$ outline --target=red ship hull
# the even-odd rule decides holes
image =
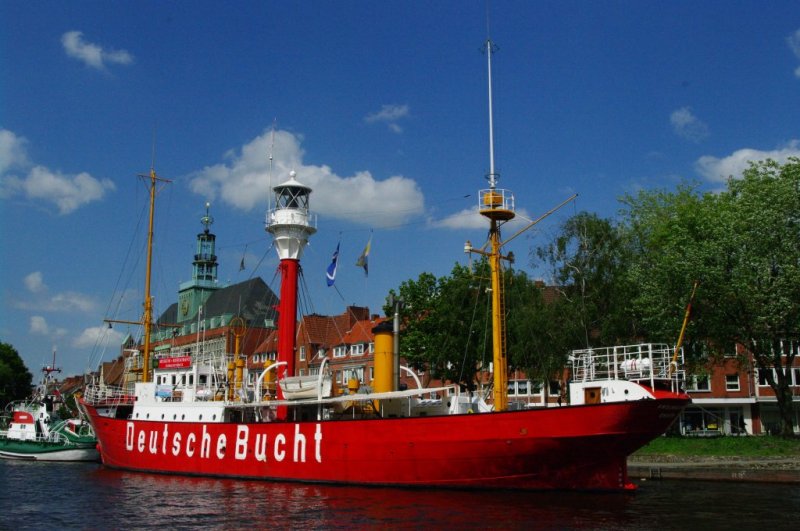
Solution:
[[[619,490],[632,488],[627,479],[626,457],[665,431],[688,402],[688,398],[672,395],[658,399],[492,413],[385,419],[294,422],[240,423],[165,422],[116,419],[100,415],[93,406],[85,404],[98,439],[103,464],[111,468],[161,473],[271,480],[412,487],[571,489]]]

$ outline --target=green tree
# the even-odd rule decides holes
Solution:
[[[556,302],[561,320],[551,324],[569,330],[571,334],[579,334],[570,342],[571,348],[588,347],[594,344],[615,344],[637,338],[641,333],[629,302],[634,288],[623,273],[629,262],[625,231],[610,220],[600,218],[595,214],[581,212],[567,219],[552,242],[535,250],[531,256],[533,265],[544,264],[549,270],[560,296]]]
[[[391,295],[404,300],[401,315],[404,329],[400,342],[400,353],[412,367],[428,369],[433,377],[459,383],[470,389],[475,389],[475,372],[483,360],[481,352],[485,337],[485,318],[486,301],[484,275],[473,275],[468,267],[456,264],[450,275],[438,278],[429,273],[422,273],[417,280],[409,280],[402,283],[397,292],[391,290]],[[480,264],[479,268],[486,269],[485,264]]]
[[[772,161],[753,163],[740,179],[730,179],[726,190],[718,194],[698,194],[693,188],[683,187],[676,193],[642,192],[635,198],[627,198],[629,224],[637,250],[635,263],[630,270],[630,278],[640,288],[634,304],[651,336],[674,337],[690,288],[695,279],[701,282],[696,298],[690,336],[708,341],[712,348],[731,351],[737,344],[744,345],[752,354],[757,368],[775,392],[781,421],[781,434],[788,436],[793,433],[794,408],[790,386],[791,368],[800,342],[800,159],[791,159],[784,166]]]
[[[404,304],[401,312],[404,328],[400,343],[401,354],[413,367],[429,369],[433,377],[458,383],[471,390],[476,389],[476,371],[487,369],[492,361],[491,313],[489,267],[486,260],[480,260],[471,267],[456,264],[449,276],[438,278],[429,273],[422,273],[418,279],[403,282],[397,292],[391,290],[392,296],[403,298]],[[507,355],[509,367],[522,369],[533,381],[547,381],[558,375],[564,365],[568,348],[575,343],[576,333],[569,334],[560,323],[564,309],[558,301],[545,303],[544,294],[545,287],[532,281],[524,272],[508,269],[503,273],[506,307],[507,341]]]
[[[707,256],[712,247],[709,237],[713,228],[716,196],[712,194],[698,194],[696,185],[680,185],[676,192],[656,191],[640,191],[638,195],[623,197],[626,236],[628,248],[628,266],[624,273],[632,289],[629,303],[640,325],[640,332],[647,340],[671,343],[677,339],[690,292],[694,282],[707,274],[706,270],[715,258]],[[710,319],[692,320],[688,337],[707,337],[712,331],[700,329],[702,325],[710,324]],[[695,315],[708,315],[704,306],[708,299],[699,297],[694,304]],[[710,293],[704,278],[702,293]]]
[[[523,370],[530,381],[546,383],[552,380],[559,380],[567,361],[567,353],[581,343],[581,329],[575,325],[579,320],[568,315],[574,308],[565,298],[554,294],[553,288],[530,280],[522,271],[507,273],[506,293],[508,352],[510,369],[517,368]],[[543,388],[547,392],[548,386]]]
[[[4,342],[0,342],[0,408],[4,409],[7,403],[16,400],[25,398],[31,393],[32,385],[32,376],[25,365],[19,354],[13,346]]]

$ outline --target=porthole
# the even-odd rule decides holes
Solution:
[[[202,420],[203,416],[201,413],[199,416],[199,420]]]
[[[162,412],[161,418],[162,420],[166,417],[165,416]]]
[[[215,413],[212,417],[212,420],[216,420],[217,416]]]
[[[146,419],[149,419],[149,412],[146,416]]]
[[[176,420],[177,418],[177,414],[174,414],[173,416],[173,420]]]
[[[184,420],[185,420],[185,414],[182,414],[181,419]]]

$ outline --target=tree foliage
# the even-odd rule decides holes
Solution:
[[[32,381],[32,376],[26,367],[19,354],[13,346],[4,342],[0,342],[0,408],[5,408],[6,404],[12,401],[25,398],[31,393]]]
[[[622,274],[629,263],[624,231],[611,221],[586,212],[582,212],[566,220],[556,238],[550,243],[536,249],[532,256],[535,265],[537,260],[548,267],[554,287],[559,290],[562,321],[574,333],[580,334],[580,341],[575,338],[571,343],[573,348],[590,347],[593,343],[613,344],[628,340],[639,335],[638,323],[629,304],[633,288]]]
[[[483,320],[486,304],[485,286],[480,276],[473,276],[468,268],[456,264],[449,276],[438,278],[429,273],[422,273],[417,280],[409,280],[402,283],[397,293],[392,289],[390,295],[403,301],[400,314],[404,329],[400,342],[400,353],[413,368],[428,369],[432,377],[461,383],[470,389],[474,389],[474,375],[481,358],[480,352],[485,338],[486,329]]]
[[[800,195],[800,160],[793,159],[784,165],[771,161],[753,163],[740,179],[730,179],[726,190],[716,194],[699,194],[691,187],[682,187],[675,193],[641,191],[637,197],[627,197],[627,221],[631,236],[633,261],[628,276],[639,292],[632,302],[651,340],[664,340],[675,337],[691,286],[696,279],[700,282],[688,336],[714,349],[731,354],[739,343],[752,353],[757,366],[776,393],[783,434],[791,434],[793,429],[793,407],[787,374],[797,352],[800,329]]]
[[[489,267],[484,259],[469,267],[456,264],[449,276],[438,278],[429,273],[422,273],[418,279],[402,282],[398,292],[391,291],[392,296],[401,298],[405,302],[400,312],[404,328],[400,343],[401,354],[413,367],[428,369],[433,377],[458,383],[471,390],[476,388],[476,372],[487,367],[492,360],[492,346]],[[558,307],[544,303],[543,292],[544,287],[533,282],[524,272],[509,270],[503,275],[505,285],[507,317],[507,354],[510,367],[522,369],[533,379],[548,379],[565,364],[567,342],[562,327],[551,327],[552,320],[557,318]]]

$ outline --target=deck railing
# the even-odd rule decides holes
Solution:
[[[642,344],[573,350],[569,358],[571,366],[571,380],[585,382],[609,380],[628,380],[647,384],[652,388],[657,381],[671,380],[679,384],[685,380],[685,372],[683,368],[683,353],[681,349],[677,359],[673,364],[674,349],[665,344]]]

